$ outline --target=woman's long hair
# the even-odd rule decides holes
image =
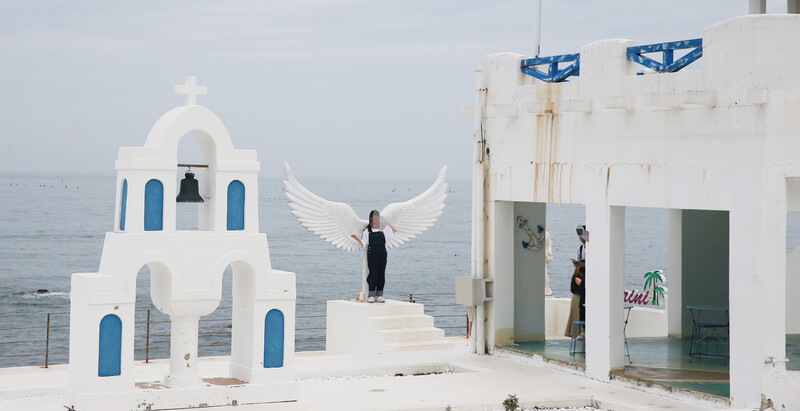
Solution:
[[[370,233],[372,233],[372,228],[373,230],[372,223],[372,217],[375,215],[379,215],[379,212],[376,210],[372,210],[369,215],[368,223],[367,228]]]

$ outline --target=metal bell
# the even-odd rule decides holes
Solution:
[[[187,171],[184,179],[181,180],[180,191],[176,198],[176,203],[203,203],[204,201],[199,192],[199,188],[198,181],[194,178],[195,174],[190,171]]]

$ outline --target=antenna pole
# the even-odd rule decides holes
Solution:
[[[541,35],[542,13],[542,0],[536,0],[537,15],[538,22],[536,30],[535,40],[536,46],[535,53],[535,57],[539,58],[541,49]]]

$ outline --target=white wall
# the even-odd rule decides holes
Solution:
[[[545,227],[546,217],[546,205],[541,203],[527,203],[515,202],[513,219],[508,223],[513,226],[514,236],[514,342],[541,341],[545,339],[545,299],[544,295],[545,255],[544,245],[539,250],[523,249],[522,241],[530,242],[529,235],[520,228],[516,220],[518,216],[524,216],[528,221],[528,226],[535,234],[538,226]]]
[[[667,315],[666,310],[654,308],[642,307],[634,307],[631,311],[626,332],[627,338],[650,337],[667,337]],[[545,329],[547,338],[563,338],[570,307],[571,298],[546,298],[545,303]],[[624,323],[624,314],[620,321]]]
[[[786,179],[800,177],[800,104],[800,49],[792,45],[800,35],[800,15],[753,15],[729,20],[703,30],[703,68],[663,74],[652,73],[625,58],[627,47],[636,43],[630,40],[603,40],[582,47],[580,76],[568,83],[544,84],[520,72],[520,61],[527,56],[507,52],[484,57],[482,70],[486,88],[486,108],[479,125],[485,132],[487,150],[485,189],[487,276],[495,278],[495,301],[488,304],[487,339],[489,345],[507,342],[513,314],[513,283],[506,263],[508,235],[500,222],[510,214],[504,207],[499,213],[496,206],[505,202],[584,203],[592,238],[588,252],[590,279],[600,286],[588,288],[587,304],[593,326],[587,330],[587,373],[594,378],[608,379],[608,371],[618,363],[619,329],[616,321],[619,279],[614,271],[620,260],[616,246],[624,219],[616,214],[625,206],[727,211],[729,216],[729,295],[731,327],[731,399],[736,407],[758,407],[762,393],[775,401],[800,407],[800,392],[788,391],[773,383],[775,375],[783,372],[784,365],[764,365],[766,357],[785,357],[785,320],[763,321],[786,313],[787,297],[774,291],[786,288],[785,221],[788,207]],[[684,271],[681,277],[681,291],[691,289],[694,274]]]

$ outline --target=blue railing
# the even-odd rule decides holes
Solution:
[[[627,59],[633,61],[660,73],[667,72],[676,72],[702,57],[702,38],[695,39],[629,47],[627,51]],[[689,52],[677,60],[674,60],[674,51],[682,49],[694,49]],[[642,55],[646,53],[656,53],[661,52],[662,54],[661,63],[649,57]]]
[[[702,38],[687,40],[628,47],[627,52],[627,59],[642,65],[660,73],[678,71],[702,57]],[[545,82],[562,82],[572,76],[579,76],[580,68],[580,53],[526,59],[521,61],[521,68],[522,72]],[[684,49],[693,49],[678,59],[674,60],[674,51]],[[658,53],[661,52],[661,62],[655,60],[644,55],[648,53]],[[547,72],[540,71],[537,66],[548,65]],[[572,63],[563,67],[558,67],[562,63]]]
[[[570,54],[546,57],[542,57],[523,60],[521,62],[521,70],[526,74],[545,82],[561,82],[572,76],[579,76],[580,64],[580,54]],[[547,73],[538,70],[536,66],[549,65]],[[559,63],[571,63],[567,67],[559,68]]]

